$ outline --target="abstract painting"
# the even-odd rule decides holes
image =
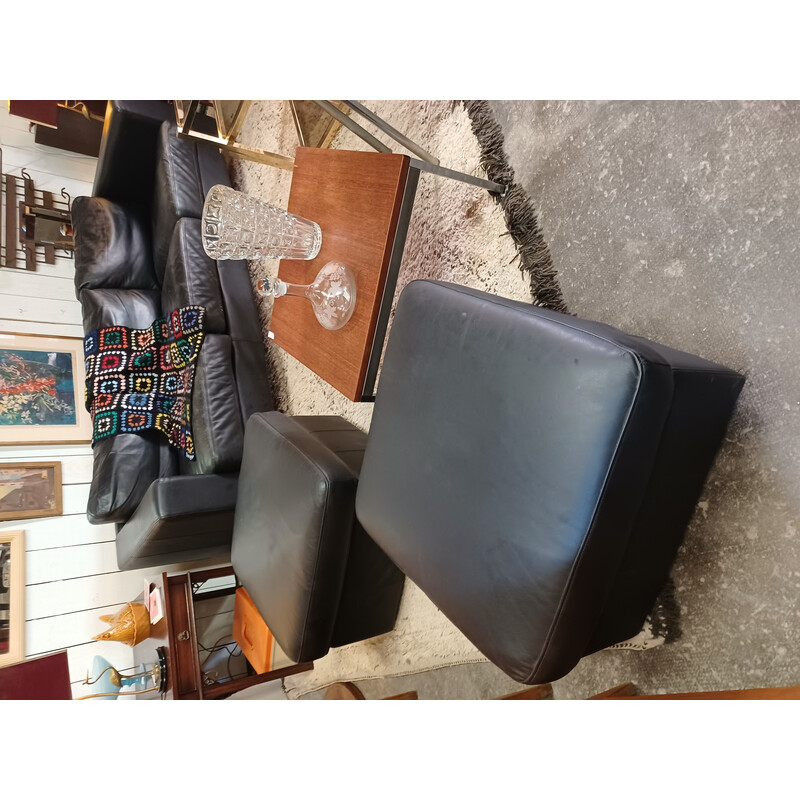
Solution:
[[[91,419],[84,405],[85,377],[82,340],[77,338],[55,337],[0,332],[0,444],[85,443],[91,442]]]

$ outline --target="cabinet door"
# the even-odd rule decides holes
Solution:
[[[166,584],[166,610],[168,618],[169,644],[173,674],[171,679],[173,699],[202,699],[202,691],[192,605],[192,597],[188,574],[167,577]]]

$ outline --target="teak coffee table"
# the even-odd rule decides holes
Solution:
[[[493,190],[505,190],[503,186],[421,161],[402,154],[307,148],[301,147],[297,150],[287,210],[317,222],[322,229],[322,245],[318,256],[311,261],[281,260],[277,277],[295,284],[309,284],[328,261],[340,260],[354,271],[357,283],[357,302],[352,319],[339,331],[326,331],[317,321],[310,303],[299,298],[278,298],[274,304],[268,337],[348,398],[356,402],[374,400],[378,371],[420,172],[427,171]]]

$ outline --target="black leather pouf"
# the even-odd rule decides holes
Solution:
[[[538,684],[564,677],[583,656],[636,635],[664,583],[745,379],[724,367],[596,323],[454,285],[419,280],[408,285],[400,297],[385,356],[356,501],[357,518],[382,549],[483,654],[519,683]]]

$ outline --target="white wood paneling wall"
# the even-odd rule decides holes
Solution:
[[[0,523],[0,530],[21,529],[25,531],[26,565],[25,653],[30,657],[67,649],[74,697],[92,692],[90,687],[80,686],[95,655],[101,655],[119,668],[133,667],[132,648],[119,642],[94,642],[91,638],[107,628],[98,616],[115,613],[141,593],[145,578],[164,571],[170,573],[221,563],[219,559],[123,573],[117,570],[114,525],[90,525],[85,515],[92,473],[91,447],[87,445],[0,446],[0,462],[29,461],[60,461],[62,465],[63,495],[63,516]],[[37,265],[36,272],[0,268],[0,331],[76,337],[83,337],[80,308],[74,292],[72,259],[57,257],[55,266]],[[19,175],[23,166],[33,178],[36,187],[59,195],[63,187],[71,196],[90,195],[97,160],[36,144],[26,121],[8,114],[6,101],[0,101],[0,146],[3,152],[3,172]]]

